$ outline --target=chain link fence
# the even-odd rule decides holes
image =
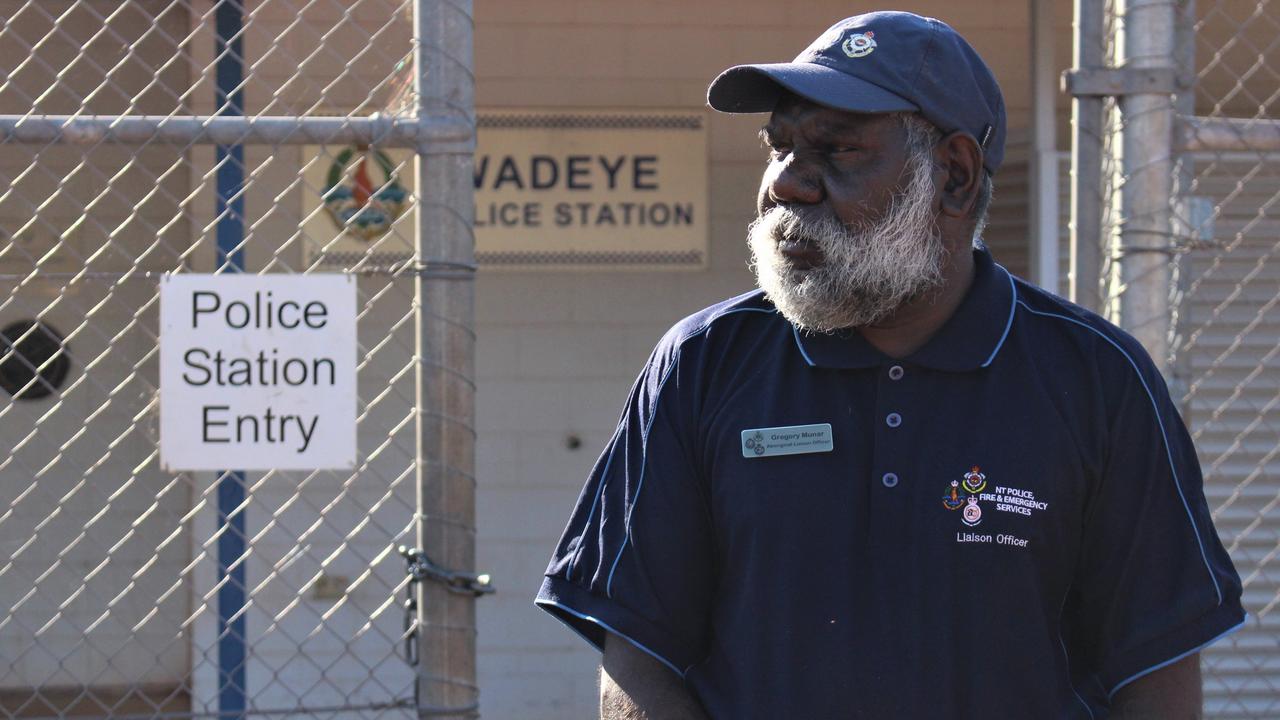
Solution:
[[[436,583],[438,567],[466,570],[473,553],[469,194],[472,132],[470,3],[404,0],[0,0],[0,445],[0,717],[254,717],[469,717],[475,715],[473,582]],[[347,274],[357,277],[357,460],[351,471],[169,472],[159,464],[159,281],[170,273]],[[398,546],[425,548],[407,573]],[[382,147],[417,148],[406,160]]]
[[[1280,308],[1280,143],[1255,142],[1255,131],[1276,133],[1280,109],[1280,46],[1280,8],[1271,3],[1199,0],[1194,12],[1183,12],[1186,44],[1181,56],[1195,87],[1183,100],[1183,116],[1207,119],[1203,132],[1189,121],[1180,143],[1176,225],[1185,238],[1173,290],[1175,359],[1185,380],[1183,400],[1200,453],[1215,520],[1244,580],[1244,602],[1251,616],[1246,629],[1206,656],[1206,693],[1214,716],[1224,718],[1280,717],[1280,622],[1275,611],[1280,592]]]
[[[1207,494],[1218,529],[1244,581],[1245,627],[1203,654],[1206,716],[1213,718],[1280,718],[1280,627],[1275,610],[1280,601],[1280,309],[1280,18],[1280,6],[1266,0],[1077,0],[1076,68],[1067,82],[1076,100],[1073,284],[1077,300],[1099,310],[1140,338],[1166,373],[1199,451]]]

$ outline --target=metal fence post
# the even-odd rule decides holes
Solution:
[[[1071,201],[1070,238],[1070,296],[1073,301],[1094,311],[1100,311],[1102,196],[1102,158],[1103,98],[1099,96],[1075,95],[1072,100]],[[1075,0],[1073,25],[1073,62],[1075,70],[1099,68],[1104,65],[1103,0]]]
[[[447,569],[466,572],[474,567],[474,331],[473,144],[453,143],[446,147],[429,143],[419,145],[415,170],[417,197],[415,236],[417,334],[416,338],[418,543],[428,556]],[[475,683],[475,597],[438,582],[418,582],[418,715],[425,717],[476,717],[479,695]],[[472,6],[470,0],[414,0],[414,83],[417,118],[449,116],[474,127],[474,78],[472,70]]]
[[[1172,95],[1166,88],[1150,92],[1131,92],[1118,98],[1120,123],[1123,182],[1120,188],[1120,278],[1124,289],[1120,297],[1120,324],[1142,343],[1162,371],[1168,367],[1169,353],[1171,258],[1174,245],[1172,236],[1173,150],[1175,111]],[[1123,23],[1119,46],[1118,66],[1133,70],[1168,69],[1175,68],[1175,6],[1173,0],[1119,0],[1119,13]]]
[[[1189,321],[1187,314],[1190,308],[1184,303],[1189,285],[1192,264],[1185,250],[1210,226],[1213,209],[1207,198],[1192,197],[1191,189],[1196,177],[1194,158],[1178,146],[1178,127],[1175,126],[1173,142],[1175,187],[1172,194],[1174,209],[1171,219],[1172,243],[1182,247],[1171,259],[1169,351],[1170,363],[1166,373],[1172,395],[1181,405],[1182,413],[1187,414],[1191,411],[1186,394],[1192,371],[1189,354],[1181,351]],[[1196,46],[1195,29],[1197,14],[1196,0],[1178,0],[1174,41],[1177,71],[1176,81],[1175,111],[1178,119],[1195,115]]]
[[[1031,205],[1032,230],[1031,257],[1031,278],[1043,287],[1059,293],[1061,285],[1060,250],[1059,179],[1060,163],[1057,149],[1054,68],[1054,46],[1052,8],[1052,0],[1030,0],[1032,44],[1031,56],[1032,76],[1032,182],[1034,201]]]
[[[224,470],[217,473],[217,506],[219,530],[217,545],[218,583],[218,685],[217,702],[220,720],[243,720],[247,706],[246,652],[247,636],[245,609],[247,593],[246,561],[246,475],[243,471]],[[245,168],[243,145],[216,145],[217,180],[216,185],[216,269],[223,273],[242,273],[244,269]],[[215,21],[216,77],[215,114],[222,116],[244,116],[244,8],[242,0],[223,0],[216,8]]]

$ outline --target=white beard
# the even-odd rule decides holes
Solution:
[[[883,219],[858,227],[845,226],[834,216],[776,205],[749,226],[749,242],[757,283],[785,318],[802,330],[821,332],[872,325],[884,319],[905,304],[920,298],[943,285],[942,271],[947,259],[933,209],[932,157],[926,152],[909,159],[910,180],[903,194],[896,195]],[[822,263],[806,270],[797,269],[779,249],[778,242],[787,238],[808,240],[822,253]]]

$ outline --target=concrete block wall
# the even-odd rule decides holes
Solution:
[[[530,603],[550,554],[589,470],[612,433],[627,392],[655,342],[672,323],[696,309],[752,288],[744,239],[765,157],[754,135],[763,117],[709,114],[710,194],[710,267],[700,272],[587,271],[555,273],[481,270],[477,285],[478,565],[493,574],[500,593],[478,601],[479,679],[484,717],[548,720],[595,717],[598,653]],[[707,83],[720,71],[736,63],[789,59],[829,24],[842,17],[875,8],[870,2],[811,2],[798,5],[727,0],[600,3],[583,0],[503,1],[476,3],[477,106],[481,107],[703,108]],[[1005,90],[1012,126],[1025,126],[1029,107],[1028,3],[1019,0],[955,4],[926,0],[912,9],[943,18],[971,39],[992,65]],[[1069,60],[1070,6],[1063,2],[1059,19],[1062,65]],[[581,439],[581,448],[569,449],[569,437]]]
[[[191,489],[184,478],[161,472],[153,456],[155,427],[147,419],[156,384],[156,364],[149,354],[157,329],[152,287],[139,280],[66,282],[43,273],[149,271],[172,267],[190,232],[176,212],[188,189],[185,176],[171,177],[172,150],[155,148],[25,146],[5,142],[0,159],[0,326],[37,317],[63,335],[72,365],[59,396],[14,403],[0,394],[0,681],[0,709],[11,712],[32,686],[50,693],[82,683],[178,688],[191,665],[183,625],[190,609],[182,571],[189,561],[189,539],[182,519],[191,505]],[[6,61],[0,113],[169,113],[176,99],[165,88],[186,82],[184,63],[169,63],[188,22],[185,10],[156,15],[141,7],[100,0],[77,3],[58,0],[45,3],[4,3],[0,51]]]

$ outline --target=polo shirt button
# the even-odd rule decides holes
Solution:
[[[902,421],[902,417],[897,413],[889,413],[886,418],[886,423],[889,427],[894,428],[898,427]]]
[[[888,372],[889,378],[896,381],[902,378],[904,374],[904,369],[899,365],[893,365]]]
[[[882,477],[882,484],[888,488],[892,488],[898,485],[899,479],[895,473],[890,472],[884,474]]]

